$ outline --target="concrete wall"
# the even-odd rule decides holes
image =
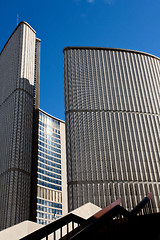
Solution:
[[[42,227],[42,226],[36,223],[29,221],[25,221],[23,222],[22,222],[11,227],[4,230],[0,232],[0,239],[3,240],[17,240],[23,237],[36,230],[37,230]]]

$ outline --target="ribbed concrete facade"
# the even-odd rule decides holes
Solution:
[[[32,153],[33,117],[34,104],[36,104],[35,97],[37,91],[35,88],[36,81],[39,71],[39,66],[36,61],[40,57],[36,54],[39,53],[39,40],[36,39],[36,33],[27,23],[21,22],[8,40],[0,55],[0,214],[1,218],[0,225],[0,229],[8,227],[24,220],[29,219],[30,213],[31,168]]]
[[[120,197],[122,198],[122,203],[124,207],[131,209],[145,196],[151,191],[153,194],[153,205],[154,211],[159,211],[160,193],[160,59],[152,55],[140,52],[120,49],[68,47],[64,49],[64,70],[65,92],[66,130],[66,142],[68,173],[68,190],[69,210],[74,209],[83,204],[89,201],[101,207],[103,207]]]

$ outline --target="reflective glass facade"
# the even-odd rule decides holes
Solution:
[[[130,50],[119,49],[99,48],[67,47],[64,51],[64,79],[65,87],[66,139],[68,178],[69,210],[74,209],[89,201],[103,208],[121,196],[123,206],[130,210],[145,196],[151,191],[153,194],[152,206],[155,212],[160,211],[158,203],[160,202],[160,132],[160,59],[149,54]]]
[[[66,176],[66,172],[63,172],[64,166],[66,162],[65,161],[64,151],[62,145],[65,140],[65,136],[61,129],[62,124],[64,128],[64,122],[61,121],[51,116],[40,110],[39,113],[38,139],[38,157],[37,180],[37,223],[45,225],[58,218],[64,214],[63,210],[67,206],[63,206],[62,199],[64,195],[65,197],[66,192],[62,192],[63,185],[62,182]],[[67,189],[63,189],[65,191]]]

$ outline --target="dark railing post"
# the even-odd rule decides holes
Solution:
[[[69,231],[69,226],[67,222],[67,235]]]
[[[56,232],[54,230],[54,240],[56,240]]]
[[[60,229],[60,238],[62,238],[62,226]]]
[[[72,220],[72,230],[74,230],[74,222]]]

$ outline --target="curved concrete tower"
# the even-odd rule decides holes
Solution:
[[[160,210],[158,204],[160,200],[160,136],[160,59],[152,55],[145,53],[136,51],[120,49],[80,47],[69,47],[64,49],[64,67],[65,95],[66,131],[68,175],[68,198],[69,210],[74,209],[89,201],[103,207],[120,197],[122,198],[122,203],[125,208],[131,209],[145,196],[151,191],[153,194],[153,207],[155,212]]]

